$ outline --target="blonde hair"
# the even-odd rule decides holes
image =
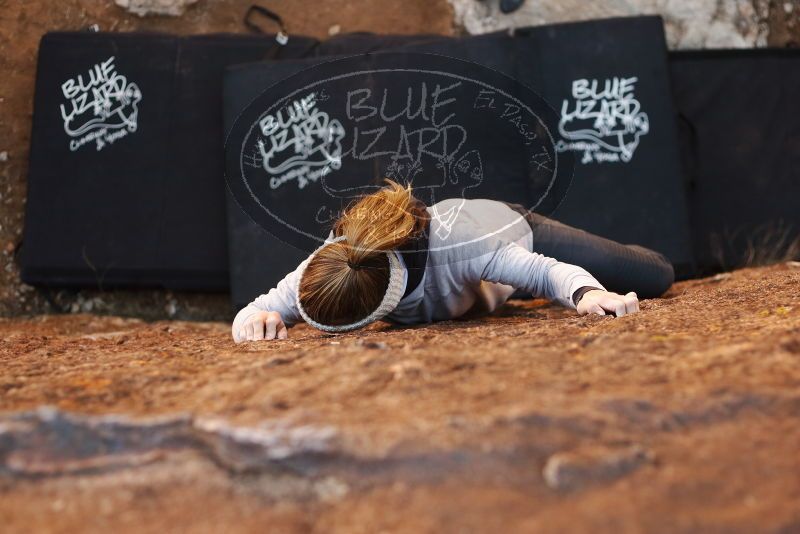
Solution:
[[[334,225],[333,232],[335,237],[343,236],[344,240],[329,244],[317,252],[307,266],[299,285],[299,298],[303,308],[313,320],[322,324],[337,325],[349,324],[365,318],[379,306],[389,284],[390,268],[386,252],[402,246],[424,229],[424,211],[412,195],[410,184],[406,187],[386,178],[387,186],[376,192],[362,198],[347,208]]]

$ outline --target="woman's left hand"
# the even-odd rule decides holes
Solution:
[[[586,292],[580,300],[577,306],[577,310],[580,315],[592,314],[603,315],[612,314],[618,317],[639,311],[639,302],[636,293],[630,292],[623,296],[619,294],[605,291],[597,289]]]

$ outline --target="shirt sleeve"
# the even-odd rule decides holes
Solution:
[[[491,254],[484,257],[486,263],[480,276],[482,280],[504,284],[526,291],[537,297],[543,297],[557,302],[564,306],[574,309],[576,307],[572,300],[572,296],[580,287],[589,286],[604,290],[602,285],[586,270],[576,265],[560,262],[555,259],[528,250],[516,243],[508,243],[499,248]]]

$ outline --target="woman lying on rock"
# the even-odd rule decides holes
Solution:
[[[621,316],[639,311],[638,295],[647,298],[660,296],[674,282],[673,267],[662,255],[636,245],[622,245],[534,214],[517,205],[488,200],[449,199],[427,207],[412,196],[411,188],[387,180],[388,186],[358,201],[344,212],[327,241],[266,294],[258,297],[238,313],[231,328],[234,342],[288,338],[287,327],[302,320],[326,332],[344,332],[359,329],[379,319],[407,325],[465,317],[496,310],[517,290],[555,301],[582,314]]]

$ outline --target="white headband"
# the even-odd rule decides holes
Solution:
[[[327,245],[345,240],[344,235],[328,241],[317,249],[302,263],[295,290],[296,298],[296,304],[300,314],[306,323],[320,330],[328,332],[345,332],[359,329],[384,317],[395,309],[402,298],[404,291],[404,273],[399,259],[394,251],[386,252],[390,268],[390,276],[386,292],[379,306],[369,315],[363,319],[347,325],[330,326],[319,323],[310,318],[304,309],[300,301],[300,285],[307,266],[313,259],[315,255]]]

